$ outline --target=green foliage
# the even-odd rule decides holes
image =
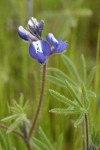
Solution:
[[[91,143],[93,143],[93,145],[94,145],[98,148],[100,148],[100,131],[95,129],[94,129],[91,136]]]
[[[32,0],[28,1],[20,0],[0,0],[0,19],[1,17],[0,26],[0,119],[9,114],[9,111],[7,107],[8,102],[12,107],[12,101],[14,97],[18,102],[19,93],[24,92],[25,99],[29,98],[29,114],[31,117],[33,113],[38,102],[38,97],[36,102],[36,96],[40,94],[40,82],[40,68],[38,64],[28,56],[28,45],[20,40],[16,31],[19,25],[26,26],[27,15],[31,12],[31,16],[36,17],[40,20],[43,19],[45,20],[45,25],[44,36],[49,32],[54,33],[55,37],[61,36],[65,41],[68,40],[69,45],[67,53],[68,58],[73,58],[74,62],[78,62],[77,67],[76,69],[78,72],[80,80],[76,81],[76,77],[73,76],[63,64],[63,63],[59,56],[53,56],[49,59],[48,66],[50,66],[50,70],[48,68],[48,72],[47,79],[52,82],[46,85],[46,90],[49,88],[55,89],[55,85],[60,94],[67,99],[66,105],[65,105],[64,109],[69,109],[67,108],[72,106],[69,104],[75,102],[76,107],[78,105],[77,101],[73,97],[72,95],[69,95],[67,86],[66,81],[67,80],[78,96],[84,97],[86,95],[89,102],[86,99],[85,108],[88,112],[90,107],[91,109],[89,120],[90,122],[92,117],[93,123],[89,124],[96,127],[95,131],[99,125],[100,115],[100,107],[98,104],[98,100],[99,99],[95,98],[95,102],[93,97],[100,95],[100,28],[98,32],[98,28],[100,24],[100,18],[99,20],[100,12],[100,0],[98,0],[91,2],[91,0],[73,0],[56,0],[58,1],[50,0],[44,1],[36,0],[38,1]],[[51,99],[50,94],[45,94],[45,103],[43,103],[43,108],[38,123],[43,125],[43,128],[48,132],[51,139],[53,138],[55,145],[55,140],[58,135],[60,131],[61,134],[63,128],[65,134],[71,138],[66,139],[63,144],[64,148],[60,149],[67,149],[69,150],[68,146],[70,145],[70,149],[75,150],[81,149],[80,134],[79,132],[75,133],[72,130],[69,134],[70,128],[70,117],[64,118],[64,123],[62,117],[53,115],[47,111],[55,106],[57,107],[63,106],[65,99],[62,99],[61,105],[59,106],[60,100],[57,95],[58,103]],[[2,150],[9,150],[14,149],[19,150],[26,149],[23,142],[19,142],[19,137],[16,141],[16,136],[13,136],[13,134],[6,135],[4,132],[0,132],[0,145]],[[10,108],[11,114],[6,121],[5,124],[13,124],[18,117],[18,113],[14,113]],[[75,126],[78,126],[82,121],[82,116],[84,115],[79,112],[77,115],[78,119],[74,123]],[[30,1],[32,2],[33,10],[29,9],[27,10],[28,7],[26,6]],[[93,143],[96,144],[98,135],[93,132],[92,137],[96,137]],[[83,55],[80,62],[80,53],[84,53],[86,57],[87,65],[85,61]],[[97,51],[96,49],[97,31],[98,33]],[[57,91],[56,95],[51,93],[54,99],[56,98]],[[17,110],[23,114],[28,111],[26,109],[24,113],[20,110]],[[96,67],[92,67],[95,62],[96,58]],[[58,142],[57,150],[59,150],[59,146],[60,142]],[[95,81],[93,75],[95,74],[95,69],[96,71]],[[17,104],[23,108],[19,101]],[[98,149],[100,149],[100,145],[98,141]],[[83,96],[84,91],[84,86],[86,92]],[[79,70],[77,69],[78,67],[82,68]],[[96,91],[96,95],[92,90]],[[18,129],[21,124],[19,122]],[[51,68],[53,65],[56,68]],[[100,127],[99,127],[98,132],[100,131]],[[92,105],[88,104],[92,102]],[[43,121],[45,116],[45,122]],[[73,137],[71,134],[73,132]],[[73,140],[74,135],[75,139]],[[75,147],[73,148],[74,143]]]
[[[71,60],[71,59],[66,56],[63,55],[62,59],[63,59],[64,64],[67,66],[68,70],[69,74],[70,72],[71,80],[69,76],[68,78],[67,75],[61,71],[57,69],[53,68],[48,69],[48,70],[53,72],[55,76],[54,78],[52,76],[50,81],[53,83],[58,85],[58,83],[55,82],[60,80],[58,79],[60,79],[63,85],[59,85],[61,87],[66,87],[69,92],[72,98],[70,98],[70,99],[60,93],[56,91],[51,89],[49,90],[51,95],[55,98],[62,103],[64,103],[66,105],[66,108],[55,108],[50,110],[50,112],[54,113],[67,115],[72,114],[78,114],[79,116],[74,125],[76,127],[82,122],[84,118],[84,114],[87,113],[88,113],[90,106],[90,97],[93,96],[91,97],[95,96],[95,93],[89,90],[88,91],[88,86],[85,85],[89,84],[88,85],[92,82],[94,75],[94,70],[93,73],[89,73],[91,74],[91,79],[88,81],[87,78],[87,70],[86,63],[85,59],[83,55],[81,57],[81,65],[82,73],[80,77],[79,74],[79,73],[76,67],[72,61]],[[75,85],[78,85],[78,87],[75,87]],[[55,77],[56,81],[54,81],[54,79]],[[67,108],[67,106],[68,106],[70,107]],[[90,79],[90,75],[89,76]],[[88,82],[87,84],[87,80]],[[49,81],[49,78],[48,79]]]
[[[2,150],[3,147],[5,150],[8,150],[7,142],[2,132],[0,132],[0,150]]]
[[[54,145],[53,147],[53,143],[52,145],[50,141],[41,127],[39,127],[39,132],[38,130],[39,135],[39,139],[38,139],[34,137],[33,137],[32,142],[33,146],[37,149],[35,150],[55,150]],[[57,144],[56,147],[57,150],[62,150],[63,137],[62,133],[58,138]]]
[[[5,118],[1,119],[1,122],[5,122],[12,121],[13,119],[13,121],[7,130],[7,134],[8,133],[12,132],[15,128],[20,127],[21,127],[21,126],[24,122],[28,122],[28,119],[26,113],[28,105],[28,104],[27,100],[24,105],[24,98],[22,94],[21,95],[19,99],[19,103],[18,105],[17,101],[13,100],[13,106],[9,106],[9,108],[12,114],[9,116]]]

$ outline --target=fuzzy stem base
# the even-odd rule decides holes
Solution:
[[[45,82],[46,74],[46,64],[44,64],[43,69],[42,80],[41,91],[39,100],[36,112],[34,119],[33,117],[32,125],[29,132],[28,141],[30,139],[36,125],[40,111],[43,99],[44,93]]]

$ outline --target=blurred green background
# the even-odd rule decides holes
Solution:
[[[23,93],[25,100],[29,99],[30,103],[30,107],[28,113],[28,117],[31,118],[36,109],[36,103],[37,105],[40,90],[41,78],[41,65],[39,64],[29,56],[28,49],[29,45],[20,39],[17,33],[17,29],[19,25],[26,27],[27,21],[32,16],[38,19],[38,21],[43,20],[45,21],[45,25],[43,33],[43,37],[45,38],[45,35],[50,32],[54,34],[56,38],[61,37],[66,41],[68,41],[69,45],[67,52],[64,54],[71,58],[78,68],[79,67],[80,55],[83,53],[86,59],[87,63],[88,70],[97,64],[98,65],[95,78],[91,87],[97,95],[95,102],[93,99],[93,104],[91,108],[93,115],[91,116],[95,117],[97,112],[100,113],[100,103],[98,106],[98,98],[100,94],[100,58],[100,54],[97,55],[97,42],[98,32],[100,25],[100,0],[51,0],[0,0],[0,119],[8,115],[9,112],[8,107],[8,102],[11,106],[13,99],[19,100],[20,93]],[[56,101],[52,100],[53,99],[49,94],[48,89],[51,88],[56,89],[63,93],[67,93],[66,92],[54,85],[53,85],[47,81],[45,91],[45,97],[38,124],[41,125],[45,132],[54,144],[57,139],[60,133],[64,132],[64,150],[72,150],[81,149],[80,140],[81,134],[79,130],[74,128],[71,121],[72,117],[57,116],[49,113],[48,111],[52,108],[62,105]],[[56,67],[62,70],[67,72],[66,67],[62,64],[62,60],[60,55],[54,55],[48,59],[48,67]],[[21,150],[21,148],[25,148],[23,142],[19,139],[11,134],[10,136],[6,136],[4,131],[2,131],[9,144],[9,147],[16,147],[16,149]],[[93,121],[97,124],[98,118]],[[43,121],[45,116],[45,122]],[[100,124],[100,118],[99,120],[99,126]]]

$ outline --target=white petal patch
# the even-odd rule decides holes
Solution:
[[[32,27],[36,26],[37,24],[38,26],[38,23],[36,19],[32,17],[28,22],[28,25]]]
[[[36,41],[38,42],[34,42],[34,46],[37,54],[37,52],[43,53],[41,43],[41,41]]]
[[[19,26],[18,30],[23,33],[28,35],[28,31],[26,30],[21,26]]]
[[[31,19],[28,21],[28,25],[32,27],[34,26],[34,25]]]

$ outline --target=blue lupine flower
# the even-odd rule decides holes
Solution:
[[[68,43],[62,41],[62,40],[60,37],[57,41],[56,39],[52,33],[50,33],[46,35],[46,38],[48,42],[52,44],[51,51],[51,53],[60,53],[65,51],[68,46]]]
[[[32,58],[36,59],[39,63],[44,64],[46,61],[47,57],[53,53],[57,53],[64,52],[68,45],[65,41],[64,43],[60,37],[57,41],[55,38],[53,34],[51,33],[47,34],[46,37],[47,41],[42,40],[41,35],[42,35],[42,31],[44,26],[44,22],[43,21],[39,22],[38,23],[36,19],[32,17],[28,22],[27,27],[27,29],[25,29],[21,26],[18,27],[18,33],[20,37],[26,41],[31,42],[31,43],[29,47],[29,52]],[[51,47],[49,46],[52,45]]]

